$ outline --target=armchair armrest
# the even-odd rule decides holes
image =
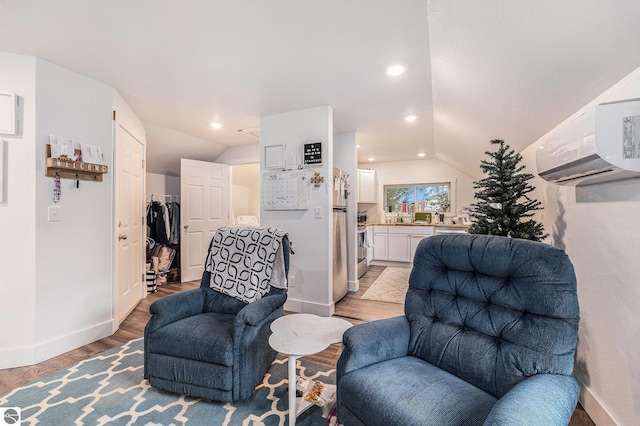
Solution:
[[[283,314],[283,306],[287,298],[286,291],[272,291],[270,294],[243,307],[238,313],[234,321],[234,349],[233,379],[238,385],[234,387],[234,399],[244,399],[250,395],[277,354],[269,345],[268,340],[271,333],[270,326],[271,322]]]
[[[579,386],[575,376],[569,376],[553,374],[538,374],[520,382],[499,399],[492,409],[484,424],[491,425],[567,425],[576,406],[579,395]]]
[[[410,336],[410,324],[404,315],[393,318],[379,320],[357,325],[347,330],[343,336],[343,349],[337,364],[337,374],[338,378],[352,371],[383,361],[407,355]]]
[[[236,317],[235,322],[236,327],[243,325],[256,326],[266,319],[270,315],[284,305],[287,298],[287,293],[283,291],[277,293],[271,294],[255,301],[242,308]]]
[[[145,334],[152,332],[161,327],[184,318],[202,313],[204,304],[204,295],[201,289],[197,288],[172,294],[159,299],[150,305],[149,311],[152,315],[146,327]]]

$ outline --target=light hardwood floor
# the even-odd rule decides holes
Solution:
[[[0,370],[0,394],[4,394],[12,389],[26,384],[106,350],[143,335],[144,328],[149,318],[149,306],[156,300],[171,293],[199,287],[199,281],[185,283],[171,283],[157,287],[158,291],[147,296],[122,323],[119,330],[113,335],[38,364],[30,366]],[[372,266],[360,280],[360,287],[358,292],[348,294],[336,306],[335,316],[343,318],[355,324],[402,315],[404,311],[404,305],[360,299],[362,295],[369,288],[385,268],[378,266]],[[337,343],[317,354],[301,358],[304,361],[312,362],[330,368],[334,368],[341,351],[341,344]],[[594,424],[583,409],[578,405],[573,415],[569,426],[593,426]]]

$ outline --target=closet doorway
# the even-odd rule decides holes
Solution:
[[[146,200],[148,204],[153,200],[160,202],[180,201],[180,217],[178,221],[180,236],[180,243],[178,247],[170,246],[178,251],[178,259],[180,282],[186,282],[200,279],[203,270],[209,243],[212,235],[219,226],[258,226],[260,218],[260,163],[229,165],[192,160],[187,160],[188,170],[181,170],[181,176],[173,176],[154,174],[147,174],[147,187]],[[207,190],[204,182],[212,179],[203,177],[210,164],[215,170],[209,172],[210,176],[222,177],[224,173],[221,169],[228,168],[228,183],[226,208],[223,200],[215,201],[215,194],[221,195],[225,192],[220,183],[214,185]],[[207,216],[214,216],[208,233],[201,232],[199,228],[203,227]],[[184,255],[189,261],[183,260],[183,250],[189,250]],[[186,265],[192,270],[186,275]],[[190,211],[183,211],[189,203]],[[184,180],[186,188],[181,188]],[[241,224],[240,219],[246,220]]]
[[[260,208],[261,204],[260,183],[260,163],[251,164],[233,165],[230,168],[231,192],[231,219],[235,225],[241,226],[248,224],[258,226],[260,222]]]

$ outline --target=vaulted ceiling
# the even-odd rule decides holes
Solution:
[[[358,132],[359,162],[415,160],[421,151],[429,158],[437,158],[477,178],[479,162],[491,139],[502,138],[516,150],[522,150],[640,65],[640,3],[636,0],[324,0],[225,1],[221,0],[115,0],[107,1],[65,0],[0,0],[0,51],[36,56],[113,86],[146,124],[148,143],[148,172],[176,174],[180,157],[215,160],[227,147],[259,143],[254,133],[241,133],[236,130],[258,128],[262,116],[325,105],[334,107],[334,132]],[[407,71],[396,78],[384,74],[387,66],[401,63]],[[417,116],[411,124],[403,119],[407,115]],[[223,125],[217,130],[209,125],[214,121]]]

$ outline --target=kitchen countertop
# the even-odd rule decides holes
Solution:
[[[467,224],[463,225],[464,224],[444,224],[412,223],[377,223],[367,222],[365,223],[358,223],[358,225],[373,226],[420,226],[443,227],[452,227],[467,228],[471,225]]]

